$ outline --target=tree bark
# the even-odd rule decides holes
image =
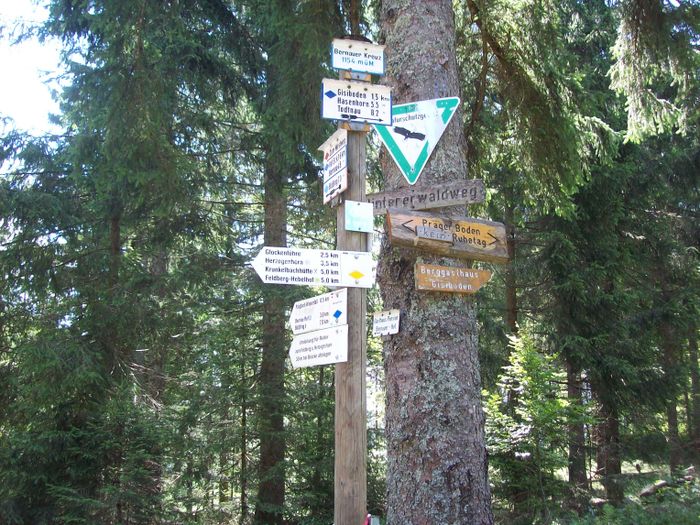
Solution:
[[[603,398],[601,402],[599,416],[600,422],[597,426],[597,434],[598,434],[596,459],[597,465],[597,472],[602,478],[602,483],[605,489],[606,498],[615,504],[620,504],[624,499],[624,489],[621,483],[621,457],[619,427],[619,417],[615,408]]]
[[[259,415],[260,459],[259,472],[260,478],[257,494],[254,522],[260,525],[282,525],[285,496],[285,471],[284,467],[285,443],[283,414],[285,402],[284,376],[286,355],[284,302],[281,287],[273,285],[263,285],[263,309],[262,358],[259,379]],[[284,193],[284,176],[273,155],[269,155],[265,168],[264,245],[282,247],[286,245],[286,199]]]
[[[240,495],[240,510],[239,525],[243,525],[248,522],[248,515],[249,511],[248,504],[248,424],[247,420],[248,402],[246,392],[247,385],[245,360],[241,358],[240,373],[240,380],[243,387],[241,391],[242,396],[241,401],[240,440],[240,471],[239,475]]]
[[[568,424],[568,439],[569,443],[568,458],[568,467],[569,483],[576,492],[587,489],[588,483],[586,471],[585,438],[584,426],[582,422],[574,422]],[[582,405],[581,390],[581,382],[580,371],[569,361],[567,361],[567,392],[569,401],[572,406],[580,407]]]
[[[461,524],[480,525],[492,523],[484,433],[484,417],[480,398],[481,384],[478,357],[478,332],[473,298],[467,296],[415,291],[413,270],[418,254],[409,250],[391,248],[383,242],[378,278],[386,308],[398,308],[402,311],[401,331],[385,343],[387,471],[387,516],[389,525]],[[451,1],[384,0],[381,11],[381,26],[386,45],[386,82],[391,86],[394,104],[460,95],[455,52],[454,16]],[[464,178],[467,172],[466,141],[461,128],[462,114],[459,110],[443,136],[416,186],[424,186],[450,182]],[[408,186],[391,159],[384,153],[382,163],[386,190]],[[452,260],[421,254],[423,262],[454,265]]]
[[[692,430],[691,439],[694,462],[697,466],[700,459],[700,371],[698,357],[698,348],[697,333],[694,326],[689,334],[688,340],[689,348],[689,364],[691,383],[691,426]]]
[[[668,429],[667,432],[667,440],[669,447],[669,467],[671,472],[677,471],[680,467],[682,463],[682,451],[679,433],[678,423],[677,400],[677,388],[672,383],[670,392],[666,401],[666,413]],[[674,328],[668,321],[662,320],[660,327],[661,343],[663,350],[663,364],[664,372],[671,382],[673,383],[678,372],[678,340],[674,333]]]
[[[506,234],[507,251],[509,260],[505,270],[506,322],[506,328],[509,334],[513,335],[517,335],[518,331],[518,311],[517,288],[516,276],[514,264],[515,262],[516,249],[514,215],[515,208],[513,186],[508,184],[504,189],[505,199],[506,200],[504,218],[507,236]]]

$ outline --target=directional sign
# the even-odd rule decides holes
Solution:
[[[417,263],[415,266],[415,285],[416,289],[433,291],[472,294],[479,290],[482,285],[489,281],[491,275],[491,271],[474,269],[443,266]]]
[[[459,105],[460,101],[458,97],[445,98],[428,100],[392,106],[392,126],[375,126],[379,136],[404,176],[411,185],[416,183],[431,154]]]
[[[378,193],[367,195],[368,202],[373,203],[373,215],[382,215],[386,213],[387,208],[399,208],[415,210],[440,208],[456,205],[483,202],[485,195],[483,181],[478,179],[465,180],[445,185],[436,185],[418,188],[414,186],[404,188],[391,192]]]
[[[388,86],[323,78],[321,91],[321,116],[326,119],[347,120],[354,122],[363,122],[382,125],[392,125],[391,90]]]
[[[504,263],[508,261],[505,226],[501,223],[465,217],[438,217],[428,213],[397,209],[388,209],[387,226],[391,243],[400,246],[415,247],[431,252],[458,258],[481,260],[499,263]]]
[[[279,247],[263,247],[251,264],[264,283],[270,283],[309,286],[319,285],[345,287],[371,288],[375,281],[376,265],[370,252],[364,252],[287,248]]]
[[[293,368],[316,366],[344,362],[348,360],[348,324],[295,336],[292,341],[289,354]]]
[[[324,142],[318,149],[323,152],[323,167],[322,171],[324,204],[328,202],[338,194],[346,190],[348,185],[347,170],[347,130],[343,129],[338,129],[335,133]]]
[[[377,312],[373,314],[373,336],[390,335],[398,333],[399,329],[400,313],[400,309],[393,309],[387,311]]]
[[[342,39],[334,39],[332,43],[331,52],[331,64],[333,68],[380,75],[384,74],[384,46],[356,40]]]
[[[347,288],[342,289],[300,301],[295,302],[291,314],[289,321],[294,335],[296,335],[340,325],[347,324]]]

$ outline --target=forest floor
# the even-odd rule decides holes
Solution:
[[[603,486],[598,482],[594,482],[590,493],[584,495],[588,501],[582,517],[567,509],[567,505],[553,499],[530,516],[515,516],[501,507],[501,511],[497,510],[499,506],[495,501],[496,525],[700,525],[700,475],[692,467],[673,477],[666,466],[636,462],[623,464],[623,473],[620,480],[624,488],[625,500],[621,506],[614,506],[605,501]]]

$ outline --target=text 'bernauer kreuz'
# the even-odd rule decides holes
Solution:
[[[354,51],[335,48],[334,47],[333,52],[340,61],[341,64],[345,63],[346,61],[354,65],[364,65],[368,66],[383,60],[383,56],[380,54],[372,53],[365,51]]]

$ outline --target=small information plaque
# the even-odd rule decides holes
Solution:
[[[386,311],[378,312],[373,314],[373,336],[388,335],[396,334],[399,330],[400,314],[399,308]]]
[[[345,230],[369,233],[373,233],[374,221],[373,207],[372,203],[355,201],[345,201]]]

